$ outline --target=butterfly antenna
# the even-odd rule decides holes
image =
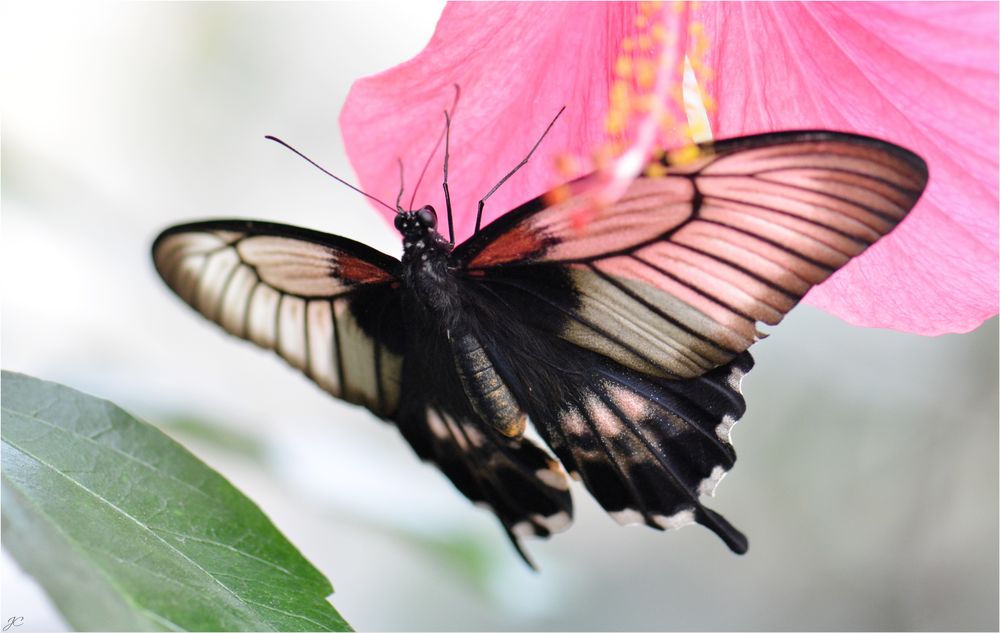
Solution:
[[[265,138],[280,144],[293,152],[305,160],[324,173],[333,178],[342,184],[372,200],[393,211],[399,214],[399,211],[374,196],[363,191],[337,176],[324,168],[295,148],[278,138],[267,134]]]
[[[450,117],[448,111],[445,111],[446,126],[445,127],[445,150],[443,174],[443,187],[445,199],[449,233],[449,240],[453,245],[455,241],[453,228],[452,211],[448,181],[449,148],[450,142]]]
[[[564,105],[555,116],[525,158],[506,175],[479,201],[475,229],[474,234],[478,233],[480,229],[481,219],[485,202],[493,193],[522,167],[527,163],[542,141],[554,125],[566,108]]]
[[[412,209],[417,192],[431,161],[442,141],[444,137],[444,132],[438,137],[438,138],[418,178],[409,203],[409,208]]]
[[[409,208],[412,209],[417,192],[431,161],[442,141],[447,139],[450,122],[449,113],[446,109],[445,113],[446,121],[446,127],[438,137],[432,150],[427,159],[418,179],[409,203]],[[449,230],[449,237],[451,242],[454,243],[454,235],[450,202],[450,197],[447,186],[447,176],[448,148],[446,142],[445,159],[445,171],[444,184]],[[451,116],[455,112],[460,95],[460,88],[458,84],[452,84],[455,90],[455,94],[451,110]]]
[[[401,199],[403,195],[404,189],[404,167],[401,158],[397,158],[399,169],[400,183],[400,187],[396,202],[396,210],[398,214],[402,214],[403,210],[401,206]]]

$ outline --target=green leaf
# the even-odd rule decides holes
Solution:
[[[110,403],[57,384],[6,371],[2,375],[2,543],[26,570],[38,579],[71,625],[80,630],[351,630],[325,598],[333,591],[329,581],[291,545],[260,510],[222,477],[162,433]]]

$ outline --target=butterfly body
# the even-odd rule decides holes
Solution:
[[[405,338],[419,340],[424,349],[408,354],[407,358],[426,358],[440,349],[450,350],[465,395],[476,414],[506,436],[515,437],[522,435],[526,425],[524,413],[493,365],[490,357],[476,333],[476,320],[469,318],[470,308],[463,304],[463,298],[475,295],[461,290],[460,267],[451,258],[452,245],[436,231],[436,214],[432,207],[426,206],[419,210],[400,213],[395,223],[403,238],[401,290],[407,297],[406,302],[415,308],[406,312],[424,319],[423,336],[410,336]]]
[[[702,502],[736,461],[729,432],[746,408],[739,384],[754,363],[746,349],[759,338],[757,323],[776,324],[808,291],[903,221],[927,184],[926,164],[910,151],[871,138],[822,130],[768,134],[716,142],[696,160],[674,165],[664,157],[611,205],[579,215],[586,206],[588,177],[568,184],[569,195],[554,203],[544,196],[519,206],[455,247],[438,233],[432,207],[399,213],[395,221],[404,241],[401,260],[346,238],[278,224],[241,220],[205,221],[164,230],[153,245],[154,262],[166,282],[189,304],[230,333],[274,351],[332,395],[362,406],[395,425],[420,457],[437,465],[464,495],[494,512],[518,549],[520,536],[547,536],[568,527],[573,517],[567,474],[580,481],[615,520],[666,529],[698,522],[713,531],[736,553],[747,550],[746,537]],[[524,433],[529,421],[551,454]]]

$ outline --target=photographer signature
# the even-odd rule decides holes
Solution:
[[[24,616],[15,616],[7,619],[6,624],[2,627],[2,631],[7,631],[13,628],[21,626],[23,624]]]

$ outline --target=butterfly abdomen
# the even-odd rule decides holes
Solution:
[[[499,375],[487,353],[476,337],[470,334],[463,334],[451,339],[456,368],[467,397],[478,415],[507,437],[520,437],[526,428],[526,418],[507,386]]]

